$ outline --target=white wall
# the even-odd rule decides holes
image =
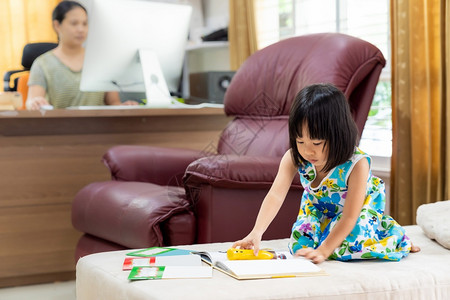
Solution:
[[[202,0],[200,5],[203,12],[195,14],[203,16],[203,26],[198,28],[191,28],[191,41],[189,42],[185,66],[184,72],[185,72],[183,83],[185,94],[185,98],[189,96],[188,88],[189,84],[189,79],[188,74],[209,71],[230,71],[229,51],[227,42],[201,42],[201,36],[205,35],[228,26],[229,20],[229,13],[228,0]],[[199,5],[193,5],[194,9],[198,9]],[[196,0],[185,0],[195,2]]]
[[[228,26],[229,20],[229,4],[228,0],[202,0],[203,5],[204,21],[205,29],[213,31]]]

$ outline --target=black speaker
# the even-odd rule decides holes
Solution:
[[[210,71],[212,72],[191,73],[189,78],[190,86],[190,97],[192,101],[197,102],[223,103],[224,97],[226,90],[231,82],[232,78],[235,73],[234,71]]]

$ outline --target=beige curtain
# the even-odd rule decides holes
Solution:
[[[230,16],[228,32],[230,57],[230,66],[231,70],[237,70],[241,64],[245,61],[245,59],[257,50],[256,26],[255,19],[255,7],[254,0],[229,0],[229,12]]]
[[[51,14],[54,8],[61,0],[0,0],[0,45],[0,73],[3,77],[4,72],[8,70],[21,69],[22,50],[27,43],[36,42],[57,42],[57,37],[52,28]]]
[[[229,31],[230,64],[232,70],[237,70],[242,63],[252,54],[256,51],[276,42],[279,41],[279,19],[278,0],[229,0],[230,16]]]
[[[402,225],[415,224],[417,206],[421,204],[435,202],[449,198],[448,191],[450,176],[449,177],[448,141],[449,129],[446,117],[450,108],[450,97],[446,87],[449,83],[449,27],[447,22],[449,15],[446,0],[391,0],[392,74],[393,143],[391,185],[391,214]]]

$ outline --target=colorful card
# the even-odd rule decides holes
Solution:
[[[191,251],[189,250],[173,248],[163,247],[153,247],[145,249],[144,249],[131,252],[126,254],[126,255],[131,256],[146,257],[159,256],[165,256],[186,255],[190,255]]]
[[[208,266],[144,266],[140,267],[133,267],[128,277],[129,280],[147,280],[170,279],[195,278],[212,278],[212,268]]]
[[[130,270],[134,267],[145,266],[153,266],[155,261],[155,257],[143,258],[145,257],[126,257],[123,264],[123,269],[121,270]]]
[[[157,279],[162,279],[163,274],[166,267],[164,266],[147,266],[143,267],[133,267],[129,275],[128,279],[130,280]]]
[[[134,267],[151,266],[201,266],[202,264],[201,257],[197,255],[180,255],[178,256],[169,256],[147,257],[126,257],[123,264],[123,270],[130,270]]]

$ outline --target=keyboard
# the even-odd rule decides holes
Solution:
[[[93,105],[91,106],[74,106],[68,107],[65,109],[76,110],[114,110],[133,109],[144,109],[149,107],[138,105],[101,105],[95,106],[97,105]]]
[[[224,106],[223,104],[205,103],[195,104],[173,103],[167,107],[154,107],[147,105],[110,105],[88,106],[74,106],[68,107],[65,109],[76,110],[119,110],[138,109],[161,108],[193,108],[191,109],[199,108],[214,107],[219,108],[223,108]]]

